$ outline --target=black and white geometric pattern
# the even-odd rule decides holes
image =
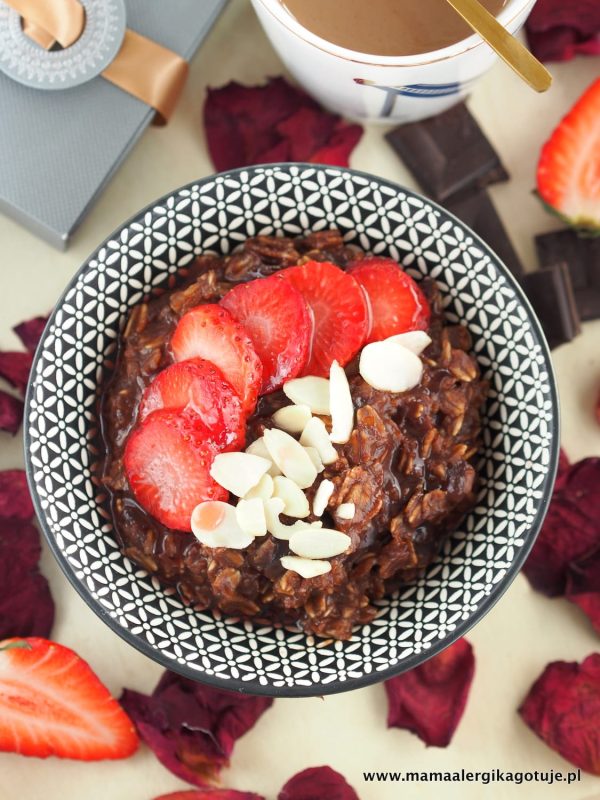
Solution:
[[[286,695],[315,695],[355,688],[414,666],[458,637],[489,609],[518,571],[540,525],[553,480],[558,446],[556,395],[548,351],[529,306],[510,275],[481,241],[441,208],[392,183],[354,171],[308,165],[254,167],[205,179],[171,194],[116,232],[84,265],[57,306],[37,355],[29,397],[26,434],[30,479],[45,533],[65,572],[91,606],[123,637],[154,659],[191,677],[241,691]],[[337,225],[347,241],[400,260],[414,276],[429,275],[439,281],[449,319],[468,325],[480,365],[491,385],[484,430],[484,447],[480,466],[481,490],[477,506],[422,579],[379,604],[379,614],[371,624],[358,628],[350,642],[323,640],[294,631],[258,625],[207,612],[196,612],[118,551],[102,490],[93,482],[91,468],[97,457],[97,401],[106,366],[129,309],[203,251],[229,253],[248,237],[263,234],[299,235]]]

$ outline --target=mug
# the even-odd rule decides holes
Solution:
[[[333,44],[306,29],[288,12],[280,0],[251,0],[255,10],[266,33],[288,70],[305,89],[324,106],[346,117],[360,121],[402,124],[438,114],[463,99],[470,91],[474,82],[492,66],[498,57],[477,33],[454,44],[428,53],[409,56],[383,56],[363,54]],[[510,0],[498,16],[498,21],[514,34],[522,27],[536,0]]]

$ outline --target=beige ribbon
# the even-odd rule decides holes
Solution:
[[[185,84],[189,69],[188,63],[178,54],[127,28],[120,52],[102,74],[105,79],[156,109],[154,124],[166,124],[174,110]],[[24,32],[45,49],[50,49],[57,41],[64,49],[77,41],[83,31],[85,23],[85,11],[79,0],[4,0],[7,4],[20,14],[24,21]]]

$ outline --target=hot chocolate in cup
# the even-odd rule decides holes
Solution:
[[[466,34],[468,29],[452,10],[441,5],[444,0],[395,0],[397,7],[383,0],[361,0],[369,14],[364,16],[359,0],[347,0],[346,12],[356,14],[351,19],[335,25],[335,9],[345,5],[343,0],[251,0],[266,34],[287,68],[297,81],[324,106],[349,118],[361,121],[406,123],[436,115],[463,99],[470,91],[475,81],[495,63],[498,55],[475,33],[453,42],[453,38]],[[536,0],[482,0],[513,35],[522,27]],[[403,9],[408,25],[403,27],[397,9]],[[378,52],[362,52],[354,47],[370,48]],[[422,17],[415,14],[421,8],[424,12]],[[422,23],[429,20],[431,29]]]

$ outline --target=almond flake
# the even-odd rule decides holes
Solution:
[[[272,477],[274,477],[281,474],[281,470],[274,464],[268,451],[263,437],[260,437],[254,441],[246,448],[245,452],[265,458],[271,462],[271,466],[267,473]]]
[[[274,486],[273,479],[269,473],[266,473],[257,484],[244,495],[244,499],[250,500],[248,499],[258,498],[266,500],[273,496]]]
[[[420,358],[404,346],[388,339],[383,341],[370,343],[363,348],[359,363],[359,371],[364,380],[375,389],[397,393],[406,391],[413,388],[420,383],[423,371],[423,364]]]
[[[336,530],[323,528],[319,530],[304,529],[293,534],[289,541],[289,548],[296,554],[306,558],[322,559],[337,556],[347,551],[352,543],[349,536]]]
[[[252,488],[257,485],[261,478],[271,467],[271,460],[257,455],[244,452],[217,453],[210,468],[210,475],[218,484],[238,497],[242,497]]]
[[[254,536],[242,529],[239,524],[234,506],[220,501],[204,501],[194,508],[191,517],[191,525],[192,531],[198,540],[204,545],[215,548],[220,547],[235,549],[244,549],[252,543]]]
[[[336,450],[332,445],[324,422],[319,417],[313,417],[307,424],[304,429],[300,438],[301,445],[315,447],[323,464],[327,465],[336,462],[338,455]]]
[[[417,355],[419,355],[428,347],[432,340],[426,332],[421,330],[415,330],[406,332],[389,337],[388,340],[401,345]]]
[[[309,406],[305,405],[290,405],[277,410],[272,416],[273,421],[277,427],[291,434],[300,434],[312,415]]]
[[[333,493],[335,488],[334,483],[328,479],[324,479],[319,485],[314,496],[313,503],[313,514],[318,517],[322,516]]]
[[[316,447],[306,446],[304,448],[307,453],[311,459],[318,473],[321,473],[325,468],[322,462]]]
[[[308,488],[316,479],[317,471],[310,457],[299,442],[287,433],[277,429],[265,430],[263,438],[268,451],[273,461],[285,476],[294,481],[302,489]]]
[[[285,504],[283,513],[289,516],[300,519],[309,515],[310,511],[308,499],[302,490],[295,482],[284,476],[277,476],[274,480],[274,496],[283,500]]]
[[[336,360],[331,363],[329,387],[330,399],[330,410],[332,423],[330,437],[331,441],[340,444],[348,442],[352,433],[354,422],[354,408],[346,373]]]
[[[296,556],[283,556],[280,561],[285,570],[294,571],[302,577],[306,579],[314,578],[327,573],[331,571],[331,565],[329,561],[307,559]]]
[[[239,526],[246,533],[254,537],[266,535],[267,531],[263,500],[259,497],[249,499],[240,499],[236,507],[236,515]]]
[[[335,513],[340,519],[349,520],[353,519],[355,515],[355,503],[351,502],[343,503],[338,506]]]
[[[264,503],[264,507],[267,529],[275,538],[283,540],[289,540],[292,535],[301,530],[321,528],[323,524],[318,521],[309,524],[300,520],[296,521],[293,525],[286,525],[279,520],[279,515],[283,512],[285,505],[284,501],[280,498],[274,498],[268,500]]]
[[[311,376],[290,380],[283,385],[283,391],[288,398],[294,403],[300,405],[307,405],[313,414],[320,414],[329,415],[329,382],[326,378]]]

